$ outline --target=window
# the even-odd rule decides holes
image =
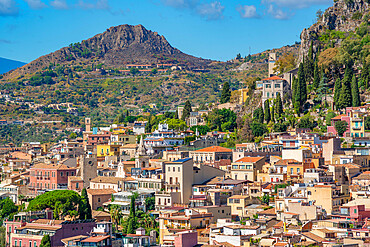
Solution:
[[[234,199],[234,203],[240,203],[240,199]]]
[[[294,168],[291,168],[290,171],[291,174],[294,174]]]
[[[268,91],[266,94],[266,97],[269,97],[270,95]]]
[[[357,213],[357,209],[354,209],[354,213],[356,214]]]
[[[19,246],[22,246],[22,240],[19,240]]]
[[[98,200],[99,203],[101,201],[99,197]]]
[[[173,172],[175,172],[175,167],[173,167]]]
[[[297,174],[301,173],[300,172],[300,168],[297,168]]]
[[[238,165],[232,165],[232,169],[238,169]]]
[[[280,83],[276,83],[275,86],[275,88],[280,88],[281,87]]]
[[[237,207],[237,210],[242,210],[242,207]]]
[[[76,189],[80,188],[79,187],[79,183],[76,183]]]
[[[170,167],[168,167],[168,172],[170,172]]]
[[[14,241],[14,246],[16,247],[17,245],[17,240]]]
[[[62,177],[63,176],[63,172],[60,172],[60,176]]]
[[[233,203],[233,199],[229,199],[229,203],[232,204]]]
[[[265,84],[265,88],[271,88],[271,84]]]
[[[180,167],[178,167],[178,172],[180,172]]]
[[[69,176],[69,172],[66,172],[66,175]]]

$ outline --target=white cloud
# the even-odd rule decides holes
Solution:
[[[192,11],[194,13],[201,16],[206,18],[208,20],[222,19],[223,17],[223,12],[225,7],[218,1],[208,2],[205,0],[161,0],[162,3],[169,6],[180,9],[188,9]]]
[[[109,5],[108,0],[104,0],[90,1],[79,0],[77,6],[84,9],[95,9],[110,10],[110,6]]]
[[[267,11],[272,17],[276,19],[283,20],[289,19],[289,17],[290,17],[288,13],[284,12],[281,8],[276,8],[274,5],[270,4]]]
[[[69,8],[67,2],[64,0],[54,0],[50,2],[50,5],[56,9],[67,9]]]
[[[262,0],[262,3],[268,4],[275,4],[280,7],[286,7],[292,9],[297,9],[306,8],[313,5],[318,5],[318,4],[322,5],[331,4],[333,3],[333,0]]]
[[[239,5],[236,9],[239,13],[242,18],[258,18],[260,17],[255,6],[253,5]]]
[[[0,0],[0,16],[13,16],[18,14],[19,13],[19,9],[16,5],[15,1],[13,0]]]
[[[215,1],[210,3],[206,3],[200,4],[197,8],[197,13],[202,16],[206,17],[209,20],[223,19],[223,12],[225,7],[219,2],[217,1]]]
[[[40,0],[24,0],[29,6],[30,8],[35,9],[41,9],[46,7],[46,4],[44,3]]]
[[[177,8],[193,8],[197,6],[199,2],[199,0],[162,0],[162,2],[166,5],[171,6]]]

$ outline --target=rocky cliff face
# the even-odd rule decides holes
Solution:
[[[330,7],[323,13],[322,18],[309,28],[303,30],[300,37],[301,39],[301,44],[299,52],[299,62],[302,62],[304,56],[307,54],[312,41],[315,53],[318,49],[319,43],[318,37],[326,30],[333,30],[345,32],[355,31],[356,27],[360,26],[362,16],[369,12],[369,5],[368,0],[334,0],[334,5]],[[340,43],[340,40],[337,40],[337,43]]]
[[[145,64],[160,63],[168,61],[173,61],[184,64],[197,66],[202,65],[206,65],[212,61],[188,55],[171,46],[165,38],[157,33],[146,29],[141,25],[132,26],[130,25],[119,25],[121,26],[112,27],[106,30],[106,31],[80,43],[65,47],[57,51],[41,57],[22,67],[15,71],[19,75],[33,73],[47,66],[51,63],[59,64],[68,63],[102,63],[107,66],[115,68],[122,68],[126,64],[130,63]]]

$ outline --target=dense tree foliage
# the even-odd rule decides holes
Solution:
[[[182,114],[182,118],[181,118],[184,122],[188,117],[189,119],[190,114],[192,111],[192,107],[190,102],[189,100],[185,102],[185,106],[184,106]]]
[[[347,129],[348,127],[348,123],[345,121],[336,121],[335,124],[335,126],[334,126],[339,136],[343,136],[343,135]]]
[[[226,103],[230,101],[231,94],[229,82],[226,81],[223,86],[222,92],[221,94],[221,98],[220,100],[221,104]]]
[[[215,130],[227,132],[228,131],[233,131],[236,127],[236,114],[232,111],[228,109],[214,109],[207,115],[206,119],[208,125],[211,130]]]

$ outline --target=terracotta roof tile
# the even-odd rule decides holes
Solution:
[[[244,157],[236,161],[236,163],[242,162],[249,163],[254,163],[259,161],[265,158],[263,157]]]
[[[106,195],[116,193],[116,191],[112,189],[87,189],[87,193],[93,195]]]
[[[194,151],[195,152],[232,152],[232,149],[230,149],[218,146],[211,146],[213,147],[209,147]]]

